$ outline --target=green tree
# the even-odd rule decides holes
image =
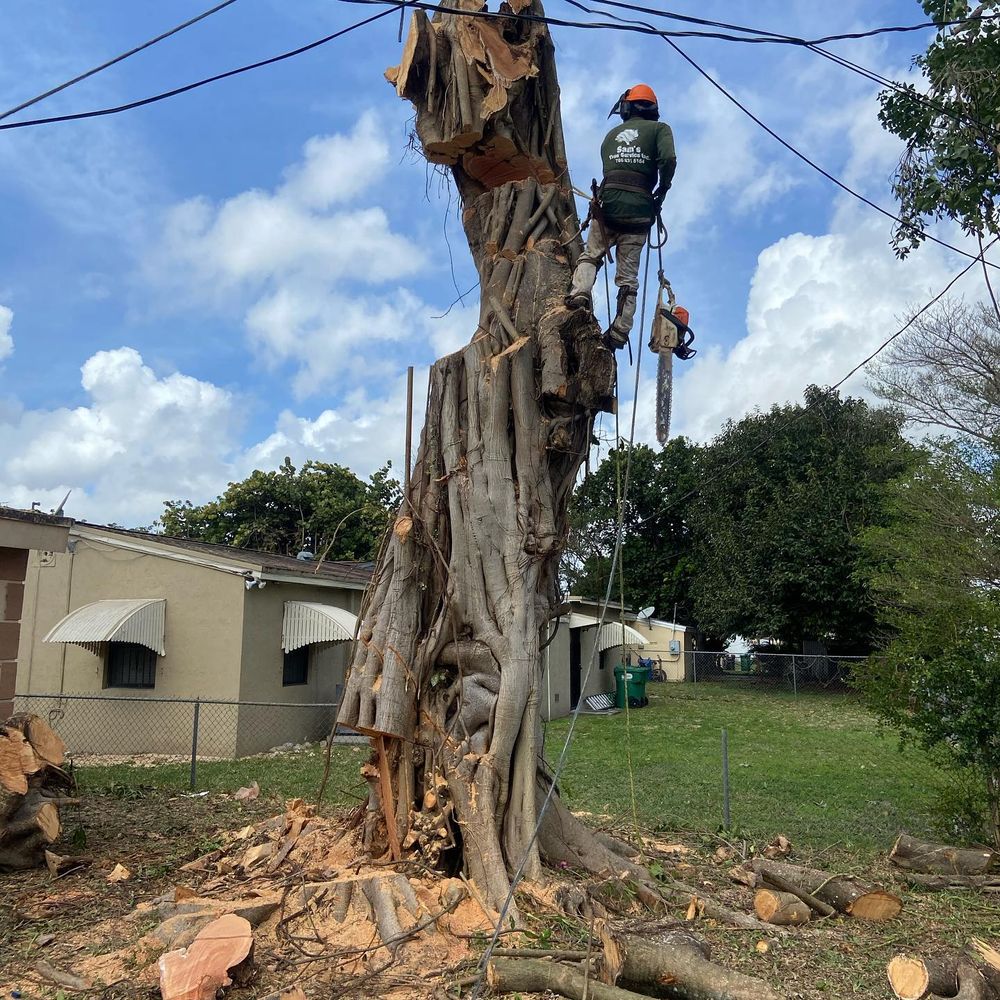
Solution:
[[[374,473],[366,483],[342,465],[308,461],[298,471],[288,457],[277,471],[254,470],[245,480],[230,484],[222,495],[200,506],[188,500],[167,500],[159,522],[164,534],[289,555],[306,548],[329,559],[374,559],[390,515],[399,505],[399,484],[391,477],[389,464]]]
[[[928,221],[946,218],[959,222],[965,232],[975,236],[999,235],[997,203],[1000,186],[1000,22],[995,16],[1000,8],[996,1],[979,4],[974,12],[986,18],[951,27],[941,27],[926,51],[913,60],[924,78],[920,87],[910,84],[880,94],[882,126],[905,141],[905,149],[894,177],[893,190],[899,202],[902,224],[895,229],[893,243],[899,256],[904,256],[924,240]],[[939,23],[966,18],[973,14],[969,0],[922,0],[923,11]]]
[[[622,575],[625,603],[635,608],[653,606],[659,616],[671,618],[675,613],[680,622],[696,625],[690,593],[694,567],[691,556],[690,532],[686,517],[687,505],[681,499],[696,486],[696,463],[698,448],[683,437],[670,440],[659,452],[643,444],[633,447],[629,489],[623,515]],[[601,600],[606,592],[617,527],[619,479],[623,474],[628,449],[624,446],[613,450],[575,492],[570,511],[571,534],[562,574],[570,593]],[[612,600],[619,600],[620,582],[616,577],[612,590]]]
[[[845,653],[871,650],[877,614],[862,571],[864,556],[856,538],[860,532],[885,520],[881,486],[903,473],[912,461],[912,447],[900,436],[901,415],[812,386],[806,391],[804,404],[777,406],[730,424],[701,452],[698,467],[699,494],[687,513],[693,536],[693,596],[695,616],[702,628],[723,636],[768,637],[794,648],[807,639],[824,641],[831,650]]]
[[[891,520],[886,526],[869,530],[864,539],[870,554],[870,582],[879,599],[882,621],[890,641],[858,674],[870,706],[886,722],[926,748],[943,750],[952,761],[978,774],[988,807],[988,825],[991,838],[1000,847],[1000,641],[1000,488],[995,455],[960,441],[941,442],[918,466],[891,486],[887,494]],[[978,838],[981,830],[965,831]]]

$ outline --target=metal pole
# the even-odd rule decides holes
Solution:
[[[693,683],[697,684],[697,669],[698,655],[699,655],[697,650],[693,650],[691,653],[692,659],[693,679]]]
[[[723,826],[726,831],[731,829],[730,790],[729,775],[728,738],[727,728],[722,728],[721,733],[722,765],[723,793]]]
[[[191,757],[190,770],[190,790],[194,791],[196,787],[198,742],[199,732],[200,706],[200,699],[197,699],[194,704]]]
[[[411,470],[412,409],[413,405],[413,378],[414,370],[413,366],[408,366],[407,371],[406,422],[405,437],[404,478],[404,497],[408,498],[409,493]]]
[[[797,656],[793,654],[792,664],[793,670],[793,696],[797,696]]]

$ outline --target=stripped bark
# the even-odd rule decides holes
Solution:
[[[588,429],[595,412],[612,408],[615,363],[592,316],[566,310],[562,301],[580,245],[574,200],[566,166],[552,46],[545,24],[523,21],[490,21],[439,12],[432,19],[415,10],[401,63],[385,75],[416,108],[415,134],[428,161],[448,166],[462,199],[462,220],[482,286],[479,321],[469,346],[436,362],[431,370],[426,417],[409,490],[375,573],[371,602],[360,629],[338,721],[373,738],[379,755],[364,771],[370,787],[363,841],[372,852],[420,850],[443,868],[459,862],[490,908],[500,910],[522,857],[528,877],[540,875],[539,845],[529,843],[544,785],[539,778],[541,637],[557,603],[557,566],[567,536],[567,501],[589,445]],[[555,808],[544,841],[585,856],[593,870],[616,870],[620,858]]]

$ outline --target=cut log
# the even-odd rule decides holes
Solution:
[[[57,840],[60,832],[59,806],[77,802],[65,795],[72,790],[73,780],[58,766],[64,758],[65,747],[58,735],[37,715],[21,714],[12,717],[0,727],[0,871],[32,868],[45,864],[45,848]]]
[[[900,833],[889,855],[889,860],[897,866],[909,871],[931,874],[950,874],[972,876],[984,875],[995,866],[997,858],[996,852],[988,848],[960,848],[947,845],[922,842],[906,834]]]
[[[974,939],[961,951],[927,958],[905,954],[896,955],[888,964],[886,970],[890,987],[900,1000],[922,1000],[927,997],[959,997],[970,1000],[981,997],[1000,997],[1000,952],[981,941]]]
[[[791,893],[763,888],[757,891],[754,900],[755,911],[762,920],[780,926],[805,924],[811,919],[811,910],[809,905]]]
[[[957,970],[958,960],[956,955],[941,959],[928,959],[905,954],[900,954],[891,959],[886,968],[888,982],[898,1000],[919,1000],[933,994],[949,997],[953,997],[958,990]]]
[[[761,980],[731,970],[710,961],[708,944],[686,930],[666,932],[659,940],[651,940],[634,935],[615,936],[620,955],[615,964],[620,966],[619,980],[627,987],[634,986],[648,992],[649,986],[664,991],[667,995],[693,1000],[780,1000],[780,996]]]
[[[771,860],[756,858],[752,863],[753,870],[764,878],[774,875],[802,888],[811,895],[835,908],[838,912],[860,919],[875,921],[886,921],[896,918],[903,906],[899,897],[879,886],[870,885],[854,876],[837,874],[831,875],[818,870]]]
[[[592,1000],[649,1000],[648,996],[605,984],[592,978],[588,980],[583,973],[560,963],[537,959],[496,958],[489,963],[487,977],[490,985],[496,993],[517,993],[540,994],[548,991],[573,1000],[584,1000],[588,997]]]
[[[213,921],[201,930],[189,948],[168,952],[161,956],[158,962],[162,1000],[214,1000],[218,990],[233,983],[228,972],[249,958],[253,945],[253,935],[249,922],[233,914],[228,914]]]
[[[822,917],[830,917],[837,911],[831,906],[784,877],[774,870],[768,869],[761,872],[761,878],[769,883],[776,889],[782,892],[793,896]]]

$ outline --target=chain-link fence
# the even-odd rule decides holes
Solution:
[[[793,694],[810,692],[850,693],[853,665],[866,660],[861,656],[842,656],[826,654],[794,654],[770,652],[748,652],[740,654],[703,651],[686,651],[684,655],[684,681],[691,683],[731,684],[742,688],[789,692]]]
[[[191,762],[192,784],[197,762],[241,758],[276,750],[288,749],[325,740],[333,728],[339,706],[338,702],[312,704],[164,698],[160,697],[60,694],[15,694],[15,712],[30,712],[47,720],[65,742],[70,756],[77,765],[108,765],[140,762],[146,764]]]

